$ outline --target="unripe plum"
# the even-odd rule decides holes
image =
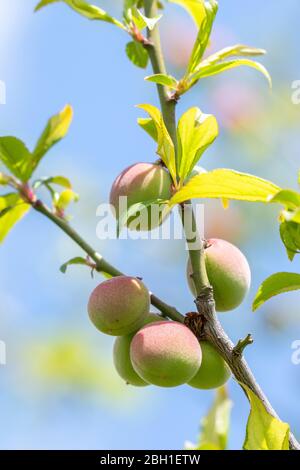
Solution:
[[[214,347],[207,341],[202,341],[204,342],[200,342],[202,353],[202,362],[200,367],[196,375],[187,383],[192,387],[200,389],[211,389],[219,387],[223,385],[227,382],[230,377],[231,373],[229,368],[224,360]]]
[[[137,163],[122,171],[122,173],[117,177],[112,186],[110,194],[110,204],[114,207],[117,219],[130,207],[138,203],[144,203],[157,199],[168,200],[171,196],[172,179],[167,169],[158,164],[146,163]],[[150,230],[158,226],[162,223],[163,219],[161,212],[159,212],[159,206],[152,204],[127,220],[127,225],[129,229],[133,221],[136,221],[133,227],[137,230]],[[127,197],[127,207],[123,208],[121,200],[122,195]]]
[[[150,295],[148,290],[142,282],[135,277],[119,276],[110,279],[98,285],[91,294],[88,305],[88,311],[90,318],[93,323],[101,332],[115,336],[119,336],[129,334],[136,331],[144,323],[145,319],[149,313],[150,303]]]
[[[149,385],[137,374],[133,368],[130,357],[130,345],[135,333],[131,333],[133,334],[123,336],[116,338],[114,345],[113,354],[113,358],[115,367],[118,373],[123,380],[128,384],[136,386],[145,386]],[[143,326],[147,324],[163,320],[162,316],[152,313],[150,313],[146,318]]]
[[[210,239],[206,242],[205,255],[205,260],[208,277],[213,289],[216,306],[216,310],[221,312],[232,310],[239,306],[245,297],[250,287],[251,279],[251,274],[249,265],[243,253],[235,246],[225,240],[217,239]],[[187,269],[187,276],[190,289],[194,296],[196,296],[196,290],[191,276],[192,272],[191,264],[189,259]]]
[[[147,325],[137,332],[131,342],[130,353],[131,360],[133,367],[140,377],[150,384],[165,387],[179,386],[189,381],[197,372],[201,364],[201,349],[198,341],[195,335],[184,325],[178,322],[158,322]]]

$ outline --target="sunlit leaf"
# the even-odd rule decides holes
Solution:
[[[266,78],[271,88],[272,82],[270,74],[264,66],[258,62],[251,60],[252,59],[240,58],[242,59],[237,59],[225,61],[218,63],[214,64],[206,63],[206,61],[203,62],[200,67],[198,67],[196,71],[188,76],[187,82],[189,87],[191,86],[199,80],[207,77],[222,73],[228,70],[242,66],[247,66],[255,69],[262,73]]]
[[[65,188],[70,189],[72,188],[72,185],[69,179],[63,176],[55,176],[53,177],[48,177],[42,178],[34,182],[33,187],[35,189],[36,189],[43,185],[55,184]]]
[[[124,25],[119,21],[108,14],[102,9],[98,6],[92,5],[83,0],[41,0],[34,10],[37,11],[41,9],[41,8],[53,3],[62,2],[66,4],[75,11],[81,15],[91,20],[98,20],[108,22],[113,24],[121,28],[121,29],[125,29]]]
[[[66,136],[72,121],[73,115],[73,111],[71,106],[67,105],[60,113],[52,117],[48,122],[35,148],[33,153],[32,166],[32,173],[38,165],[40,161],[49,149]]]
[[[206,149],[211,145],[218,135],[218,125],[214,116],[202,113],[199,108],[195,107],[185,112],[180,119],[178,125],[178,132],[177,130],[179,149],[178,155],[179,163],[179,176],[181,181],[184,181],[189,175]]]
[[[138,123],[142,129],[149,134],[151,138],[152,137],[156,143],[158,139],[157,136],[157,129],[155,124],[152,118],[139,118],[138,121]]]
[[[55,204],[56,209],[63,211],[66,209],[71,202],[77,202],[79,198],[77,194],[72,190],[70,189],[66,189],[60,194],[58,200]]]
[[[203,418],[202,422],[201,431],[198,443],[194,445],[189,444],[185,447],[192,450],[225,450],[227,446],[228,437],[230,422],[230,418],[232,406],[232,402],[228,397],[227,391],[225,387],[222,387],[216,390],[216,397],[213,404],[206,417]]]
[[[27,213],[30,208],[30,206],[23,201],[18,194],[14,193],[10,193],[0,197],[0,243],[2,242],[9,232],[18,221]]]
[[[296,254],[300,253],[300,224],[296,223],[292,221],[283,221],[280,225],[280,234],[282,241],[285,245],[288,257],[292,261]]]
[[[60,267],[60,271],[64,274],[66,273],[68,266],[73,265],[83,265],[87,266],[87,262],[86,258],[80,257],[76,257],[71,259],[65,263]]]
[[[181,6],[190,14],[199,29],[206,17],[205,2],[204,0],[169,0],[169,2],[174,3],[175,3]]]
[[[297,209],[300,205],[300,194],[293,190],[285,190],[285,189],[280,191],[272,198],[270,202],[276,202],[281,204],[287,208],[292,210]]]
[[[156,74],[149,76],[145,77],[145,80],[148,81],[156,83],[160,85],[165,86],[171,89],[176,90],[178,83],[176,79],[173,76],[164,74]]]
[[[189,62],[187,73],[190,74],[195,70],[203,56],[208,44],[212,29],[213,24],[218,10],[218,4],[216,0],[209,0],[206,2],[202,2],[205,9],[205,18],[201,21],[198,34]]]
[[[248,396],[250,402],[251,408],[250,414],[248,420],[245,441],[243,447],[246,450],[289,450],[289,433],[290,429],[288,424],[283,422],[272,416],[267,412],[263,403],[246,385],[242,384]]]
[[[0,137],[0,160],[13,175],[23,182],[27,181],[31,174],[30,166],[32,157],[30,152],[22,141],[14,137],[9,136],[7,137]]]
[[[172,140],[168,132],[161,113],[159,109],[152,105],[148,104],[144,104],[136,106],[145,110],[150,116],[155,124],[157,132],[157,136],[158,144],[157,152],[161,159],[169,170],[174,182],[176,182],[176,173],[175,152],[174,145]]]
[[[193,178],[184,186],[174,194],[170,201],[172,206],[190,199],[199,198],[221,198],[254,202],[268,202],[271,197],[278,192],[280,188],[274,184],[266,180],[249,174],[243,173],[228,169],[218,169],[198,175]]]
[[[126,52],[127,56],[131,61],[133,64],[141,68],[146,68],[148,63],[148,59],[149,59],[148,53],[144,46],[139,42],[135,41],[130,41],[126,46]]]
[[[272,275],[263,281],[258,290],[255,296],[252,307],[253,311],[257,309],[262,305],[268,300],[273,297],[286,292],[300,289],[300,274],[291,273],[287,272],[280,272]]]
[[[0,172],[0,185],[4,186],[8,184],[10,182],[10,178],[9,176],[4,174],[5,173]]]

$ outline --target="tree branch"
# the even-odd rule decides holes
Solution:
[[[263,392],[257,383],[255,378],[248,365],[242,355],[244,343],[239,345],[237,350],[229,338],[218,320],[215,309],[215,304],[213,296],[213,290],[209,283],[206,270],[204,247],[202,241],[197,233],[197,226],[192,207],[191,202],[187,201],[180,206],[180,211],[189,251],[189,255],[192,267],[192,277],[196,288],[197,296],[195,301],[199,316],[205,320],[196,322],[202,329],[198,332],[200,337],[205,336],[216,348],[229,366],[237,381],[246,385],[258,396],[264,405],[267,412],[278,419],[278,416]],[[171,100],[165,87],[158,85],[158,90],[164,121],[174,144],[176,155],[177,153],[177,139],[175,110],[176,104],[176,100]],[[166,68],[164,62],[162,53],[158,25],[153,30],[148,32],[148,38],[151,44],[147,46],[154,73],[166,73]],[[149,17],[155,17],[157,14],[157,0],[144,0],[145,14]],[[193,214],[193,225],[191,232],[185,223],[185,212],[190,210]],[[300,445],[295,438],[290,432],[290,448],[293,450],[300,450]],[[193,246],[196,240],[198,247]]]
[[[70,238],[93,260],[97,271],[106,273],[114,277],[119,276],[124,274],[108,262],[85,241],[65,220],[57,216],[41,201],[39,200],[31,203],[32,207],[38,212],[45,216],[61,229]],[[153,294],[151,292],[151,304],[159,310],[166,316],[175,321],[182,322],[184,321],[184,317],[176,308],[169,305]]]

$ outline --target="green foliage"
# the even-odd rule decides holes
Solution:
[[[283,221],[280,225],[280,233],[281,239],[285,246],[290,262],[294,259],[295,255],[300,253],[300,224],[295,222],[291,222]]]
[[[138,121],[137,121],[141,128],[147,132],[150,137],[152,137],[156,143],[158,139],[157,134],[157,129],[155,124],[152,118],[139,118]]]
[[[71,183],[69,179],[63,176],[56,176],[52,177],[47,177],[41,178],[35,181],[33,185],[34,190],[39,188],[39,187],[44,185],[47,186],[53,184],[61,186],[65,188],[71,189],[72,187]]]
[[[178,169],[179,167],[178,175],[180,179],[182,183],[190,174],[206,149],[214,142],[218,134],[218,125],[215,116],[203,114],[199,108],[195,107],[189,109],[179,120],[177,133],[178,137]]]
[[[34,10],[37,11],[43,7],[53,3],[62,2],[66,4],[76,12],[85,17],[91,20],[98,20],[107,22],[115,25],[122,29],[125,29],[124,25],[119,21],[108,14],[102,9],[94,5],[92,5],[83,0],[41,0]]]
[[[285,292],[296,290],[300,290],[300,274],[285,272],[280,272],[272,275],[265,280],[260,286],[256,294],[252,307],[254,311],[262,305],[268,300],[273,297]]]
[[[203,418],[201,424],[201,431],[198,442],[197,444],[187,444],[185,448],[192,450],[225,450],[227,446],[228,437],[230,422],[230,418],[232,406],[232,402],[228,397],[227,389],[224,385],[216,390],[216,396],[213,404],[206,417]]]
[[[17,193],[11,193],[0,197],[0,243],[2,242],[9,232],[18,221],[27,213],[30,208],[30,205],[26,204]]]
[[[31,166],[32,156],[31,154],[23,142],[17,138],[8,136],[9,137],[0,137],[0,160],[13,175],[23,182],[27,181],[31,174]]]
[[[35,170],[43,156],[47,153],[49,149],[66,136],[72,121],[73,115],[73,111],[71,106],[67,105],[61,112],[49,119],[49,120],[41,136],[38,141],[36,146],[33,152],[32,167],[32,172]]]
[[[280,421],[269,414],[266,410],[262,402],[246,385],[242,384],[248,396],[251,405],[251,409],[247,424],[246,436],[243,448],[246,450],[289,450],[289,425]]]
[[[178,4],[179,5],[186,9],[187,11],[192,17],[197,27],[200,28],[203,22],[206,18],[206,13],[205,2],[202,0],[169,0],[169,2]]]
[[[145,77],[145,81],[150,81],[169,88],[173,90],[176,90],[178,86],[178,82],[177,81],[173,76],[165,74],[156,74],[149,76]]]
[[[79,196],[71,189],[66,189],[59,194],[57,201],[54,202],[55,208],[59,211],[65,211],[65,210],[72,202],[76,202],[79,200]]]
[[[65,263],[60,267],[60,271],[64,274],[66,273],[68,266],[73,265],[83,265],[87,266],[88,264],[88,262],[86,258],[80,257],[76,257],[71,259]]]
[[[132,63],[137,66],[141,68],[146,68],[148,63],[149,56],[147,51],[141,43],[135,40],[134,41],[130,41],[126,46],[126,52],[127,56]]]
[[[160,110],[154,106],[149,104],[144,104],[136,106],[146,111],[150,116],[152,120],[155,125],[157,133],[157,142],[158,144],[157,153],[168,169],[175,184],[176,181],[176,172],[175,153],[174,144],[168,132],[165,124],[163,118],[162,114]]]
[[[249,174],[243,173],[228,169],[217,169],[212,171],[195,176],[172,197],[170,201],[171,206],[185,201],[189,199],[202,198],[219,198],[255,202],[268,202],[270,198],[280,190],[275,184],[263,179]]]

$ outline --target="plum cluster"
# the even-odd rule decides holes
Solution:
[[[88,313],[93,324],[102,332],[116,337],[113,354],[115,367],[118,373],[126,383],[136,386],[146,386],[150,384],[163,387],[173,387],[186,384],[199,389],[207,389],[216,388],[226,383],[230,376],[230,371],[225,361],[210,342],[198,340],[194,333],[184,324],[167,319],[158,314],[150,312],[150,292],[139,278],[124,276],[117,276],[105,281],[97,286],[91,294],[88,305]],[[217,312],[224,312],[234,309],[241,304],[250,287],[251,275],[247,260],[238,248],[226,241],[218,239],[205,240],[205,260],[208,277],[213,289]],[[116,217],[120,217],[120,197],[126,196],[129,206],[143,202],[169,199],[172,192],[172,182],[168,171],[159,164],[139,163],[126,168],[116,179],[111,189],[110,202],[115,207]],[[160,224],[162,220],[152,220],[152,210],[144,206],[146,225],[140,225],[137,230],[148,230]],[[193,283],[191,265],[188,261],[187,270],[187,278],[192,294],[196,297],[196,290]],[[132,216],[131,221],[136,217]]]

